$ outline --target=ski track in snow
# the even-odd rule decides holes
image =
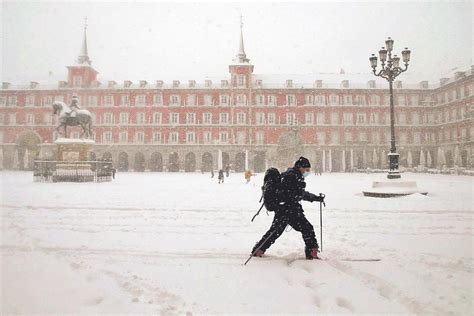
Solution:
[[[308,189],[326,193],[328,206],[324,211],[323,260],[303,261],[303,245],[300,235],[294,231],[286,232],[268,252],[267,258],[254,258],[243,266],[251,248],[269,226],[272,218],[263,213],[251,224],[250,219],[258,207],[260,176],[245,186],[241,175],[233,174],[221,186],[204,174],[118,174],[117,183],[89,184],[55,184],[33,183],[31,173],[2,172],[2,194],[1,207],[2,235],[0,249],[2,264],[2,313],[71,312],[155,313],[166,315],[182,315],[218,313],[284,314],[295,313],[399,313],[453,315],[470,315],[473,310],[473,234],[472,179],[467,177],[424,175],[408,175],[431,192],[428,196],[414,196],[390,200],[359,197],[361,186],[369,185],[375,175],[355,174],[333,174],[308,178]],[[319,241],[319,204],[304,203],[306,214],[314,226]],[[381,258],[379,262],[342,261],[346,258]],[[59,291],[57,298],[51,300],[44,288]],[[30,283],[41,282],[37,291]],[[54,274],[62,275],[57,281]]]

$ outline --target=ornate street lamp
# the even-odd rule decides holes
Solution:
[[[390,116],[391,138],[391,146],[389,156],[389,174],[386,176],[390,179],[400,178],[399,167],[399,155],[396,151],[395,138],[395,130],[394,126],[395,120],[394,112],[393,89],[393,82],[396,77],[407,70],[411,51],[406,48],[402,51],[402,57],[404,65],[404,68],[400,67],[400,58],[396,55],[392,56],[394,40],[389,37],[385,42],[385,47],[382,47],[379,51],[379,57],[381,64],[381,68],[377,73],[377,62],[378,58],[373,53],[369,59],[374,75],[384,78],[389,82],[390,104]]]

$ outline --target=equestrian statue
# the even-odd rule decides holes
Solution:
[[[88,110],[79,108],[78,96],[73,96],[71,104],[69,107],[66,103],[59,101],[55,101],[53,104],[53,114],[58,115],[58,120],[59,124],[56,128],[56,132],[60,133],[60,128],[63,128],[63,136],[67,138],[67,126],[79,126],[82,128],[82,132],[79,138],[83,138],[83,136],[89,139],[93,139],[92,126],[92,115]]]

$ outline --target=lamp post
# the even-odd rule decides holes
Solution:
[[[400,67],[400,58],[396,55],[392,56],[394,40],[389,37],[385,42],[386,46],[381,48],[379,51],[379,57],[381,64],[381,68],[377,73],[377,62],[378,58],[373,53],[369,59],[374,75],[384,78],[389,82],[390,104],[390,117],[391,139],[391,144],[389,156],[389,172],[387,176],[388,179],[396,179],[401,177],[399,171],[399,155],[396,151],[395,138],[395,120],[394,111],[393,88],[393,82],[396,77],[407,70],[411,51],[406,48],[402,51],[402,55],[404,66],[404,68]]]

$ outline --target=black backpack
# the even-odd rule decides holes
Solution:
[[[268,211],[273,211],[280,201],[279,202],[279,198],[280,192],[279,191],[281,184],[281,174],[277,168],[270,168],[266,170],[264,177],[263,186],[261,187],[262,191],[262,195],[259,202],[263,202],[258,211],[253,217],[251,221],[253,222],[254,218],[258,215],[263,207],[264,205]]]

